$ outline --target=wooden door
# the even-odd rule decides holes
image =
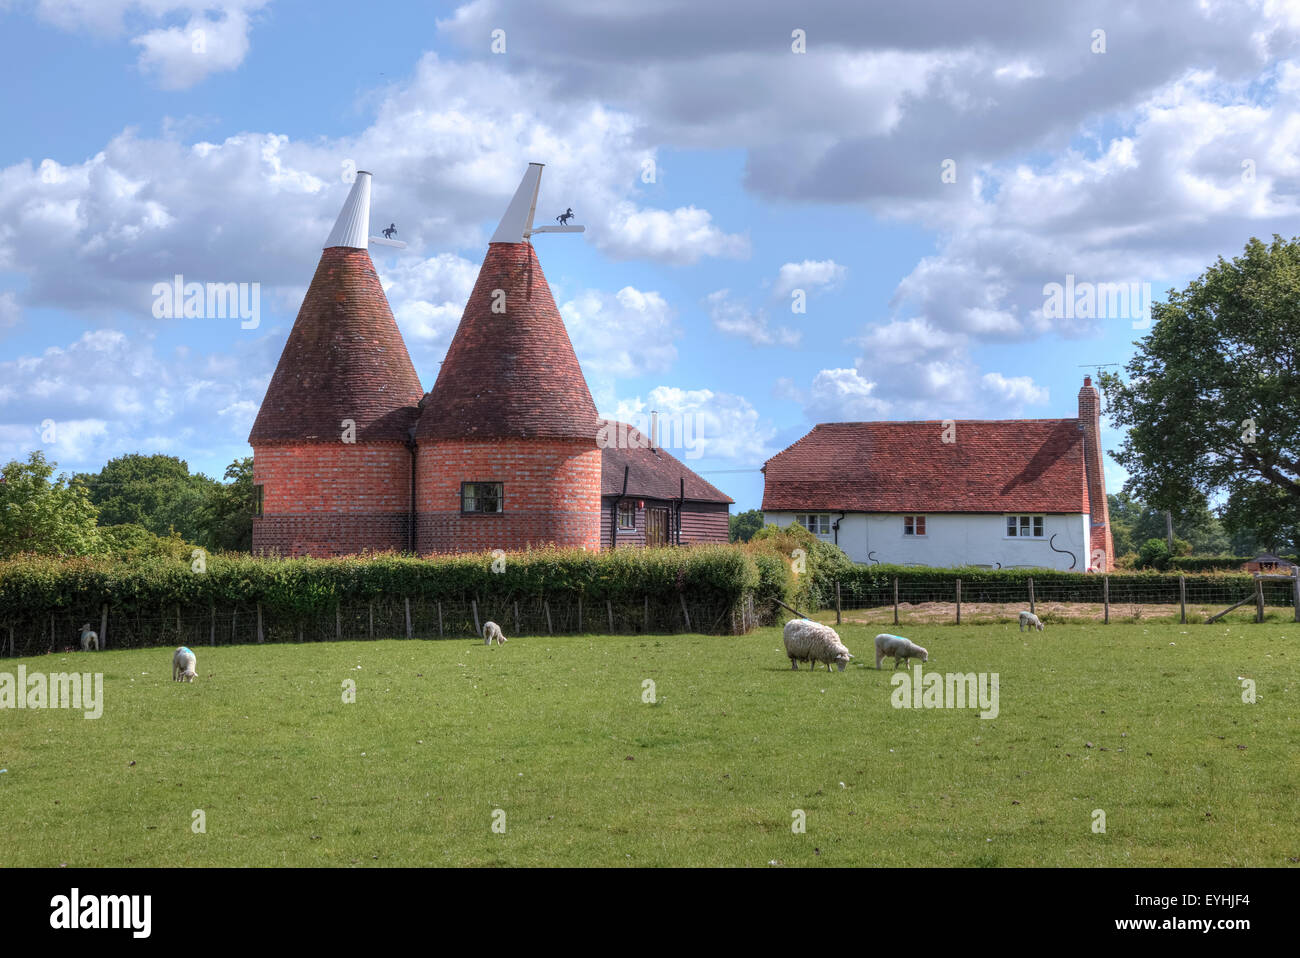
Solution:
[[[646,547],[663,546],[667,544],[668,517],[668,510],[663,508],[649,508],[646,514]]]

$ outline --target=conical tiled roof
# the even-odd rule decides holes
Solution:
[[[422,412],[417,431],[418,440],[465,438],[586,438],[595,443],[598,427],[597,413],[566,330],[531,243],[524,242],[492,242],[455,335]]]

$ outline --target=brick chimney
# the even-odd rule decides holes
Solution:
[[[1114,550],[1104,478],[1103,458],[1100,440],[1100,394],[1087,375],[1078,396],[1078,417],[1084,436],[1086,480],[1091,513],[1090,518],[1091,543],[1087,566],[1094,572],[1108,572],[1114,568]]]

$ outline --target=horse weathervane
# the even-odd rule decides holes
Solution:
[[[554,226],[533,226],[541,175],[544,164],[531,163],[490,241],[510,243],[529,242],[532,235],[540,233],[585,233],[585,226],[568,224],[574,215],[571,207],[556,218],[560,225]]]

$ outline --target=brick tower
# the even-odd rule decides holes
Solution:
[[[432,391],[424,398],[417,428],[417,546],[420,553],[512,549],[549,544],[596,549],[600,547],[602,453],[597,444],[598,421],[595,406],[529,237],[536,231],[562,231],[554,226],[533,230],[532,223],[542,166],[532,163],[495,234]]]
[[[371,174],[360,170],[329,237],[248,439],[254,450],[254,484],[261,489],[261,510],[253,525],[253,553],[271,551],[286,555],[343,555],[370,549],[410,550],[413,452],[410,435],[417,418],[422,389],[368,252]]]

